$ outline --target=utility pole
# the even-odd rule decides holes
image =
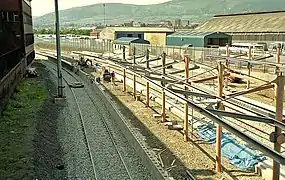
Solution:
[[[106,27],[106,13],[105,8],[106,4],[103,4],[104,16],[104,27]]]
[[[59,18],[58,1],[59,0],[55,0],[55,8],[56,24],[56,38],[57,54],[57,62],[58,78],[58,98],[63,98],[63,91],[62,74],[62,69],[61,58],[61,54],[60,37],[60,31]]]

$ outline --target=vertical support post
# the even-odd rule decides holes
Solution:
[[[166,62],[166,54],[164,51],[162,54],[162,61],[163,71],[163,75],[167,74],[166,73],[166,66],[165,68]]]
[[[125,52],[126,47],[125,46],[121,47],[123,48],[123,60],[125,61],[126,60],[125,55],[126,55]]]
[[[149,83],[147,80],[146,85],[146,107],[150,107],[150,94],[149,87]]]
[[[136,59],[135,54],[136,56],[136,49],[134,45],[133,50],[133,64],[136,64]]]
[[[62,70],[61,57],[61,53],[60,36],[60,32],[59,15],[58,4],[58,0],[55,0],[55,8],[56,24],[56,40],[57,56],[57,62],[58,84],[58,97],[63,97],[63,89],[62,74]]]
[[[219,173],[221,173],[222,169],[221,168],[221,144],[222,128],[221,126],[217,124],[216,133],[216,171]],[[219,62],[218,67],[218,94],[217,92],[218,97],[222,97],[223,91],[223,77],[224,67],[222,63],[223,62]],[[218,107],[221,111],[223,108],[223,107],[222,103],[220,103],[219,102]]]
[[[188,130],[189,124],[189,118],[188,120],[189,107],[187,101],[185,104],[185,108],[184,112],[185,110],[184,125],[184,130],[183,128],[184,134],[184,141],[186,141],[186,143],[189,139],[189,134]],[[184,58],[185,62],[185,83],[188,84],[189,80],[189,58],[185,56]],[[185,90],[188,90],[188,88],[185,84]],[[186,98],[188,99],[188,97],[186,94]]]
[[[146,85],[146,107],[150,107],[150,92],[149,83],[147,80]],[[147,60],[146,64],[146,68],[149,69],[150,68],[149,65],[149,60],[148,62],[149,58],[149,54],[150,52],[148,48],[147,47],[146,54],[146,62]]]
[[[183,129],[184,133],[184,141],[187,142],[188,142],[189,138],[188,133],[189,135],[188,130],[188,123],[189,125],[188,120],[189,106],[187,102],[185,104],[185,108],[184,112],[185,110],[184,125],[184,131]]]
[[[123,72],[123,92],[126,92],[126,70],[124,67]]]
[[[165,77],[164,77],[166,73],[165,67],[166,61],[165,63],[166,59],[166,55],[165,52],[163,52],[162,57],[163,74],[162,81],[163,88],[162,91],[162,122],[165,122],[166,120],[166,109],[165,111],[166,106],[166,102],[165,102],[166,100],[164,86],[165,88]]]
[[[249,46],[249,50],[248,55],[249,60],[252,60],[252,51],[251,46]],[[249,77],[251,73],[251,65],[252,64],[248,63],[248,73]],[[250,81],[248,78],[247,83],[247,89],[251,88],[250,87]]]
[[[162,122],[163,124],[166,120],[166,109],[165,111],[166,107],[166,103],[165,100],[166,102],[165,91],[163,88],[162,93],[162,114],[161,112],[162,116],[161,114],[162,118]]]
[[[283,106],[284,88],[285,78],[283,73],[279,71],[279,67],[276,67],[277,78],[276,80],[275,91],[276,109],[276,120],[282,122],[283,116]],[[273,180],[279,180],[280,178],[280,165],[278,162],[274,161],[273,162]],[[281,144],[280,144],[277,142],[275,142],[274,145],[274,150],[278,152],[282,151],[281,150]],[[276,57],[276,63],[280,63],[280,48],[277,48]],[[282,130],[280,129],[281,128],[275,127],[275,137],[278,137],[281,133]]]
[[[230,64],[229,60],[230,56],[229,45],[226,45],[226,67],[229,68],[229,62]],[[225,88],[229,87],[228,86],[228,78],[226,78],[225,84]]]
[[[149,69],[150,68],[149,65],[149,56],[150,52],[148,48],[146,51],[146,62],[147,60],[146,64],[146,68]]]
[[[136,98],[136,76],[134,73],[133,78],[133,92],[134,94],[133,95],[135,100]]]

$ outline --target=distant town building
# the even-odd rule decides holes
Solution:
[[[163,20],[165,21],[161,21],[160,24],[161,26],[166,27],[172,27],[173,26],[172,22],[168,20]]]
[[[93,29],[91,33],[90,32],[90,36],[92,36],[98,39],[99,39],[100,35],[101,29]]]
[[[182,20],[180,19],[176,19],[174,24],[176,28],[177,27],[181,27],[182,25]]]
[[[132,22],[124,23],[125,28],[126,27],[133,27],[134,25],[134,21],[130,21]]]

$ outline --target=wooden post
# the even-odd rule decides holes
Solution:
[[[166,54],[167,53],[163,52],[162,57],[162,61],[163,71],[163,75],[167,74],[166,73],[166,66],[165,68],[166,60]]]
[[[251,74],[251,65],[249,61],[247,66],[248,70],[248,76],[252,75]],[[251,88],[250,87],[250,81],[248,78],[247,83],[247,89]]]
[[[185,108],[184,112],[185,110],[184,126],[184,141],[188,142],[189,138],[189,133],[188,129],[189,125],[189,118],[188,120],[189,107],[187,101],[185,104]],[[187,85],[189,81],[188,77],[189,79],[189,59],[188,57],[184,57],[185,63],[185,82]],[[188,88],[185,84],[185,90],[188,90]],[[185,98],[188,99],[188,98],[187,94]]]
[[[276,63],[280,63],[280,48],[277,48],[276,55]],[[280,67],[276,66],[276,74],[278,72],[279,68]]]
[[[146,85],[146,107],[149,107],[150,105],[150,96],[149,87],[149,83],[147,80]]]
[[[222,169],[221,168],[221,144],[222,128],[221,126],[217,124],[216,135],[216,171],[219,173],[221,173]],[[223,78],[224,68],[222,62],[219,62],[218,67],[218,94],[217,92],[218,97],[222,97],[223,91]],[[219,109],[222,110],[223,108],[223,106],[221,102],[220,104],[218,104]]]
[[[279,71],[279,68],[276,68],[277,77],[276,82],[275,91],[276,109],[276,120],[282,122],[283,116],[283,112],[284,88],[285,78],[282,72]],[[278,162],[274,161],[273,162],[273,180],[279,180],[280,178],[280,165]],[[280,144],[276,141],[274,144],[274,150],[278,152],[282,151],[281,150],[281,144]],[[275,130],[275,136],[276,138],[281,134],[282,130],[278,127],[276,125]],[[280,63],[280,48],[277,48],[276,61],[276,63]]]
[[[150,105],[150,92],[149,89],[150,91],[149,87],[149,83],[147,80],[146,85],[146,107],[149,107]],[[149,65],[149,60],[148,62],[149,58],[149,52],[150,54],[149,49],[147,49],[146,52],[146,62],[147,60],[146,64],[146,68],[149,69],[150,68]]]
[[[136,98],[136,76],[134,73],[133,78],[133,92],[134,94],[133,95],[135,100]]]
[[[126,60],[125,55],[125,51],[126,47],[124,45],[123,48],[123,60]]]
[[[248,55],[249,60],[252,60],[252,51],[251,46],[249,46],[249,50]],[[248,63],[248,73],[249,77],[251,73],[251,65],[252,64]],[[247,83],[247,89],[251,88],[250,87],[250,81],[248,78]]]
[[[230,57],[229,46],[229,45],[226,45],[226,63],[227,71],[228,71],[230,61],[229,63],[230,58],[229,60]],[[228,78],[226,78],[225,84],[225,88],[229,87],[228,86]]]
[[[187,142],[189,141],[189,137],[188,126],[189,123],[187,122],[189,122],[188,117],[189,107],[187,101],[185,104],[185,110],[184,108],[185,113],[184,122],[184,130],[183,128],[184,134],[184,141]]]
[[[146,64],[146,68],[149,69],[149,63],[148,59],[149,61],[149,56],[150,52],[148,48],[146,51],[146,62],[147,60]]]
[[[166,109],[165,111],[166,107],[166,103],[165,100],[166,102],[165,96],[165,92],[163,88],[162,93],[162,113],[161,114],[162,118],[162,122],[163,124],[166,120]]]
[[[124,67],[123,72],[123,92],[126,92],[126,70]]]
[[[166,102],[165,91],[163,88],[162,93],[162,114],[161,112],[162,116],[162,122],[165,122],[166,120],[166,112],[165,107],[166,109]],[[166,55],[163,51],[162,59],[163,73],[162,84],[164,88],[165,86],[165,79],[164,75],[166,74],[165,66],[166,62],[165,63],[166,59]]]
[[[135,58],[136,53],[136,49],[137,48],[133,47],[133,63],[136,64],[136,56]]]

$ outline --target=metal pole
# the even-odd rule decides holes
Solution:
[[[275,86],[276,94],[275,96],[276,100],[276,120],[282,122],[283,116],[283,110],[284,84],[285,78],[282,72],[279,72],[279,68],[276,68],[278,75],[276,81],[276,88]],[[273,180],[279,180],[280,178],[280,165],[278,162],[274,161],[273,162]],[[282,151],[281,150],[281,144],[280,144],[276,141],[274,144],[274,150],[278,152]],[[276,125],[275,130],[275,136],[276,138],[281,134],[282,130],[278,127]],[[276,57],[276,63],[280,63],[280,50],[278,47]]]
[[[62,76],[62,72],[61,55],[60,37],[60,31],[59,18],[58,1],[59,0],[55,0],[55,8],[56,24],[56,38],[57,54],[57,61],[58,67],[57,65],[58,75],[58,97],[63,97],[63,89]]]
[[[221,141],[222,131],[222,127],[221,125],[217,125],[216,134],[216,170],[219,174],[222,170],[221,167]],[[222,63],[223,62],[219,62],[218,67],[219,72],[218,73],[218,97],[222,97],[223,89],[223,77],[224,67]],[[218,106],[219,109],[223,109],[223,106],[221,102]]]
[[[105,8],[106,4],[103,4],[104,12],[104,27],[106,27],[106,18],[105,15],[106,17],[105,12]]]

